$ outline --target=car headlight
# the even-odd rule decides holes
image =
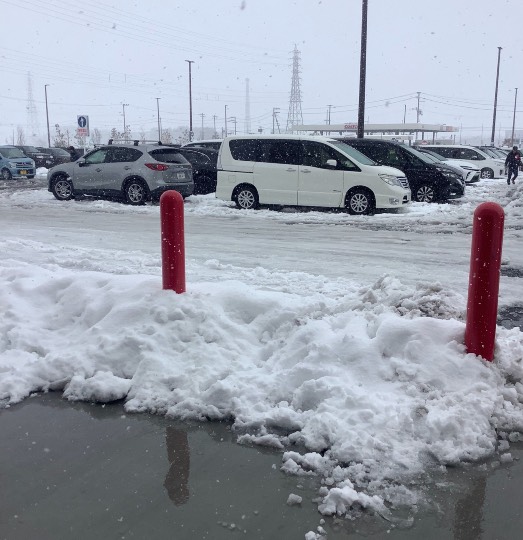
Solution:
[[[443,169],[437,168],[437,170],[447,178],[451,179],[460,180],[462,177],[456,173]]]
[[[383,174],[379,174],[379,177],[385,182],[390,185],[395,185],[401,187],[402,187],[402,185],[400,181],[396,176],[392,175]]]

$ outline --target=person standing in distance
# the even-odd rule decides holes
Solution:
[[[507,178],[507,184],[510,185],[512,178],[512,184],[515,184],[515,180],[517,177],[519,168],[522,163],[521,154],[517,146],[513,146],[512,150],[507,156],[505,161],[505,165],[507,168],[508,175]]]
[[[80,158],[80,155],[73,146],[69,146],[67,149],[70,155],[70,159],[72,163]]]

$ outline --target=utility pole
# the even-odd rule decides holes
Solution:
[[[515,124],[516,111],[517,101],[518,88],[515,88],[515,97],[514,104],[513,119],[511,137],[511,146],[515,145],[514,144]]]
[[[328,104],[330,105],[327,105],[328,109],[328,113],[327,118],[328,125],[332,124],[331,123],[331,111],[332,105]]]
[[[417,92],[417,109],[416,107],[417,114],[417,118],[416,123],[419,124],[420,116],[420,96],[421,92]]]
[[[230,122],[231,120],[234,124],[234,135],[238,134],[237,133],[237,120],[235,116],[234,117],[230,117]]]
[[[48,141],[48,145],[49,149],[51,147],[50,138],[49,116],[48,109],[47,86],[48,88],[49,84],[45,84],[47,85],[44,85],[45,97],[46,110],[47,128]],[[517,93],[517,88],[516,91]]]
[[[213,115],[213,121],[214,137],[216,134],[216,121],[217,115]]]
[[[201,116],[201,140],[205,139],[204,138],[204,120],[205,114],[203,113],[198,114]]]
[[[365,103],[366,64],[367,33],[367,22],[368,0],[362,0],[362,19],[361,42],[360,67],[359,101],[358,111],[358,115],[357,138],[364,138],[364,125]]]
[[[158,131],[158,140],[160,143],[161,139],[161,132],[160,121],[159,102],[160,98],[156,97],[157,103],[157,113]]]
[[[227,124],[227,105],[225,105],[225,137],[229,136],[228,135]]]
[[[498,87],[499,78],[500,60],[500,56],[502,47],[498,47],[498,51],[497,72],[496,77],[495,94],[494,105],[493,118],[491,138],[491,146],[494,146],[495,138],[495,130],[497,105]]]
[[[122,104],[123,116],[123,132],[125,141],[127,142],[128,138],[127,137],[127,128],[126,124],[125,107],[129,105],[125,103]]]
[[[193,141],[192,140],[193,134],[193,130],[192,107],[192,83],[191,64],[195,62],[190,60],[184,60],[189,63],[188,64],[189,68],[189,111],[190,115],[189,122],[190,120],[189,131],[189,142]]]
[[[272,134],[275,134],[275,125],[276,117],[281,108],[273,108],[272,130]]]
[[[405,103],[404,107],[404,111],[403,122],[405,125],[406,121],[406,116],[407,106]]]

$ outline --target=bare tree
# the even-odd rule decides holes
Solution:
[[[161,141],[166,144],[171,144],[172,142],[172,135],[169,129],[164,129],[166,130],[162,130],[161,135]]]
[[[56,148],[57,147],[63,148],[69,145],[68,142],[68,136],[61,129],[59,124],[55,124],[55,130],[56,132],[54,137],[53,138],[53,144]]]
[[[16,136],[17,145],[25,145],[25,135],[23,127],[19,126],[17,126],[17,138]]]
[[[98,128],[94,128],[93,132],[91,136],[91,141],[93,145],[97,145],[101,143],[101,138],[102,138],[100,130]]]

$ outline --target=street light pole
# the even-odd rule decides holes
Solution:
[[[494,146],[495,142],[495,138],[496,116],[497,106],[498,86],[499,78],[500,60],[500,56],[502,47],[498,47],[498,53],[497,70],[495,90],[494,109],[493,114],[493,118],[491,138],[491,146]]]
[[[227,105],[225,105],[225,137],[229,136],[228,135],[227,124]]]
[[[127,133],[126,124],[125,107],[129,105],[124,103],[122,104],[123,114],[123,132],[125,141],[127,141]]]
[[[363,138],[364,134],[365,95],[366,69],[366,58],[367,36],[367,22],[368,0],[362,0],[362,19],[361,42],[360,69],[359,101],[358,111],[358,115],[357,138]]]
[[[189,142],[193,141],[192,140],[193,134],[193,126],[192,103],[192,83],[191,64],[195,62],[190,60],[184,60],[189,63],[188,64],[189,68],[189,108],[190,116],[189,121],[190,119],[189,134]]]
[[[511,146],[515,145],[514,144],[515,124],[516,111],[517,101],[518,88],[515,88],[515,98],[514,102],[513,121],[512,125],[511,142]]]
[[[46,111],[47,127],[48,141],[48,145],[49,149],[51,147],[50,138],[49,116],[48,111],[48,105],[47,90],[47,86],[49,86],[49,84],[45,84],[47,85],[44,85],[45,97]]]
[[[161,139],[161,132],[160,121],[159,102],[160,98],[156,97],[157,103],[157,113],[158,131],[158,140],[160,143]]]

